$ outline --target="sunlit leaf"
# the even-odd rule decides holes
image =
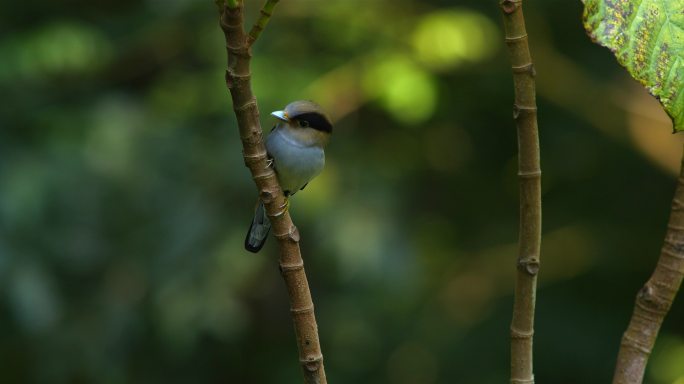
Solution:
[[[673,120],[675,131],[684,131],[684,0],[583,0],[585,5],[584,14],[584,26],[594,41],[610,49],[615,55],[620,63],[658,99]]]

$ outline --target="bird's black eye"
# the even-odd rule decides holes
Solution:
[[[308,121],[306,120],[299,120],[299,123],[301,127],[309,127],[310,125]]]

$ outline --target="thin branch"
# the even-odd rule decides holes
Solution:
[[[511,384],[534,384],[533,365],[533,341],[537,275],[539,268],[541,237],[541,176],[535,88],[535,71],[530,54],[522,7],[522,0],[501,0],[500,5],[504,18],[505,40],[511,57],[515,95],[514,108],[514,117],[518,131],[520,200],[519,247],[514,305],[510,332],[511,342]]]
[[[248,43],[248,37],[244,30],[243,6],[239,1],[234,9],[224,4],[220,9],[220,24],[225,36],[228,59],[228,66],[226,72],[226,83],[231,95],[243,148],[244,160],[252,175],[271,222],[274,234],[279,244],[279,256],[280,269],[288,291],[299,353],[299,358],[304,375],[306,384],[327,384],[324,368],[313,304],[299,246],[300,236],[286,208],[285,200],[274,171],[267,163],[267,154],[263,140],[263,135],[259,120],[259,112],[256,99],[252,92],[250,66],[251,53]]]
[[[273,11],[279,0],[267,0],[260,12],[260,17],[255,23],[250,31],[248,36],[247,41],[248,46],[251,46],[258,38],[261,33],[265,28],[269,21],[272,15]]]
[[[672,203],[670,216],[664,241],[658,262],[652,275],[637,295],[634,310],[628,327],[623,336],[620,348],[615,372],[612,384],[642,384],[645,369],[662,323],[671,306],[684,278],[684,150],[680,174]]]

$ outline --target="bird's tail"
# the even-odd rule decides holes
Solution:
[[[256,254],[262,248],[266,240],[271,227],[270,221],[266,214],[266,211],[263,202],[259,199],[251,225],[245,239],[245,249]]]

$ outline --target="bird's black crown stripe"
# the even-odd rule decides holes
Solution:
[[[324,116],[318,113],[304,113],[299,115],[293,116],[292,119],[299,120],[305,120],[309,122],[309,126],[314,129],[330,133],[332,132],[332,125],[328,119]]]

